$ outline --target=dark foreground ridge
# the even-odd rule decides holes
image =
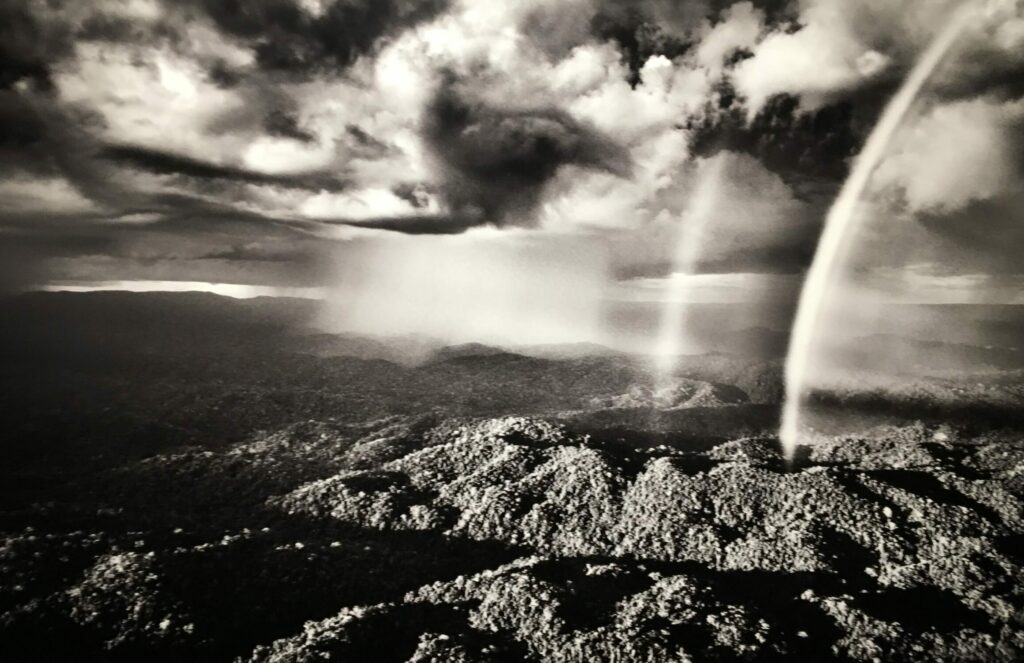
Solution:
[[[332,661],[518,661],[857,660],[1014,661],[1024,656],[1022,545],[1024,538],[1024,442],[1013,436],[959,437],[955,431],[917,425],[881,428],[864,437],[826,440],[806,451],[798,468],[786,468],[774,439],[753,438],[700,445],[659,438],[586,434],[552,420],[515,417],[470,420],[396,417],[356,426],[309,421],[226,448],[157,455],[107,471],[99,482],[67,487],[75,508],[56,502],[32,505],[34,526],[10,531],[0,552],[2,659]],[[24,524],[27,514],[7,510],[6,521]]]

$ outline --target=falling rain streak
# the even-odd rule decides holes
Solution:
[[[698,173],[697,183],[689,205],[683,215],[675,241],[669,293],[662,309],[656,352],[656,373],[660,388],[669,385],[680,355],[690,349],[692,340],[688,323],[691,280],[686,277],[693,275],[705,244],[705,235],[719,200],[722,177],[726,159],[722,154],[703,162]]]

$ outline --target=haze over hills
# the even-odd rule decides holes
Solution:
[[[316,302],[273,298],[237,300],[207,294],[45,293],[4,299],[0,337],[9,412],[25,414],[73,400],[82,411],[131,413],[205,435],[208,427],[217,434],[244,435],[225,398],[252,407],[251,429],[313,416],[349,416],[439,409],[457,414],[546,413],[593,407],[592,402],[632,402],[637,407],[656,407],[658,399],[636,400],[655,381],[651,359],[592,344],[566,344],[502,348],[479,344],[446,346],[442,341],[421,336],[375,337],[318,332]],[[931,342],[890,335],[877,335],[844,345],[834,354],[838,368],[822,390],[845,399],[860,390],[873,396],[918,392],[918,400],[950,405],[978,398],[1012,411],[1017,401],[1011,390],[1022,360],[1017,349]],[[781,396],[781,332],[759,328],[719,333],[720,347],[711,353],[678,358],[677,378],[739,388],[751,404],[775,404]],[[297,392],[314,389],[312,398],[297,398]],[[999,320],[1013,319],[1006,310],[997,310]]]

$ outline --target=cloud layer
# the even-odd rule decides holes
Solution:
[[[600,246],[606,291],[593,297],[629,297],[670,275],[704,163],[723,160],[721,191],[693,268],[707,274],[739,273],[777,284],[779,275],[799,275],[810,260],[825,210],[888,96],[938,29],[955,0],[755,0],[624,1],[316,0],[97,0],[75,4],[27,0],[0,4],[0,289],[15,289],[53,281],[185,280],[304,287],[331,284],[337,263],[351,260],[389,270],[397,246],[414,257],[444,236],[484,229],[472,247],[516,245],[527,271],[531,249],[508,238],[524,231],[562,246]],[[1024,170],[1024,11],[1017,1],[979,3],[979,16],[923,96],[875,177],[864,211],[874,219],[865,246],[880,247],[867,271],[910,268],[895,244],[912,240],[917,264],[938,265],[935,279],[968,272],[1013,274],[1008,246],[1020,247]],[[505,271],[513,261],[496,247]]]

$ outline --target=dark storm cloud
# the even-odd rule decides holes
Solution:
[[[323,226],[319,222],[268,215],[188,194],[174,193],[152,193],[135,195],[118,208],[109,208],[85,212],[61,212],[57,211],[0,209],[0,234],[57,238],[65,234],[72,236],[84,233],[94,236],[144,235],[153,231],[176,233],[186,236],[225,232],[256,237],[268,233],[305,237],[313,230]]]
[[[94,160],[97,147],[92,131],[103,126],[103,121],[97,115],[79,107],[63,106],[47,94],[0,91],[0,177],[19,177],[62,178],[83,197],[98,203],[110,203],[116,206],[131,205],[136,197],[114,173],[110,165]],[[7,212],[0,207],[0,214]]]
[[[360,56],[373,50],[379,41],[437,15],[447,7],[446,0],[338,0],[328,3],[321,16],[310,15],[296,0],[190,0],[201,8],[222,31],[250,44],[261,68],[298,72],[326,68],[346,68]]]
[[[381,41],[440,14],[447,6],[447,0],[325,0],[324,12],[314,16],[297,0],[160,0],[158,15],[144,19],[127,17],[103,8],[59,2],[32,3],[25,0],[0,0],[0,89],[8,89],[18,82],[30,83],[37,90],[50,91],[54,66],[74,55],[76,42],[102,42],[134,44],[144,47],[167,44],[176,51],[188,50],[188,40],[183,37],[190,23],[200,17],[212,23],[223,35],[252,49],[259,69],[300,73],[345,69],[362,55],[370,53]],[[210,80],[226,88],[237,84],[249,73],[225,62],[202,57]]]
[[[956,75],[937,82],[935,86],[937,94],[948,99],[959,99],[985,96],[1008,100],[1024,98],[1024,53],[1013,59],[1007,59],[1004,54],[995,55],[986,49],[975,47],[959,55],[956,61]]]
[[[353,124],[349,124],[346,128],[346,134],[354,143],[354,147],[361,155],[368,156],[380,156],[392,151],[387,144],[373,136],[357,125]]]
[[[69,15],[77,13],[69,10],[80,8],[60,2],[32,3],[25,0],[0,0],[0,89],[9,89],[18,82],[28,83],[37,91],[48,92],[52,90],[52,72],[59,63],[74,56],[76,42],[109,42],[137,44],[150,46],[157,43],[179,44],[181,38],[179,26],[171,15],[167,14],[151,22],[134,21],[96,9],[75,20]]]
[[[370,229],[385,230],[412,235],[440,235],[459,234],[479,224],[479,217],[475,216],[453,215],[428,215],[414,216],[340,222],[346,225]]]
[[[393,186],[391,190],[395,195],[411,204],[414,208],[422,208],[427,207],[429,201],[428,196],[438,193],[435,187],[423,184],[410,182],[403,182]]]
[[[239,85],[245,79],[245,72],[238,68],[233,67],[222,60],[215,60],[207,67],[206,77],[208,81],[222,89],[230,89]]]
[[[246,213],[197,201],[165,200],[173,209],[149,214],[155,220],[119,222],[109,218],[38,218],[23,224],[13,223],[4,215],[0,223],[0,293],[14,291],[52,280],[95,280],[136,278],[164,280],[181,279],[220,282],[265,282],[269,284],[316,285],[332,241],[309,235],[303,227],[311,225]]]
[[[37,89],[48,90],[52,89],[51,68],[54,62],[70,54],[73,47],[73,38],[67,25],[42,20],[32,11],[28,3],[15,0],[1,0],[0,5],[0,89],[8,89],[20,81],[30,81]]]
[[[686,53],[692,45],[689,41],[666,32],[646,14],[640,6],[626,6],[615,2],[607,10],[599,11],[591,20],[591,31],[598,39],[616,43],[630,72],[628,80],[633,87],[641,82],[640,69],[649,58],[656,55],[662,55],[671,59]]]
[[[538,7],[527,15],[521,29],[538,46],[553,57],[562,58],[574,47],[591,40],[615,43],[628,70],[627,79],[633,87],[641,82],[640,69],[650,57],[658,55],[673,59],[690,51],[699,41],[698,31],[708,21],[715,21],[722,12],[735,4],[735,0],[597,0],[590,4],[590,13],[582,13],[579,3],[555,3]],[[765,16],[766,25],[770,27],[786,24],[794,20],[799,13],[793,0],[754,0],[751,4]]]
[[[539,201],[545,185],[561,166],[570,164],[605,171],[627,177],[631,169],[630,158],[626,150],[593,128],[581,124],[562,111],[554,108],[518,111],[494,108],[470,98],[450,77],[440,88],[426,110],[423,126],[423,137],[445,171],[441,192],[452,211],[459,217],[478,219],[479,223],[512,224],[527,224]]]
[[[75,36],[78,40],[136,44],[149,44],[166,42],[178,46],[182,38],[180,28],[171,17],[166,15],[151,23],[144,23],[124,17],[102,13],[88,15],[75,30]]]
[[[153,221],[135,226],[129,225],[128,228],[144,232],[150,229],[171,225],[190,231],[195,230],[199,231],[228,224],[242,224],[263,225],[271,221],[268,217],[248,210],[240,210],[228,204],[219,204],[193,195],[176,193],[157,193],[145,197],[141,204],[123,208],[119,218],[124,220],[133,216],[141,216],[152,217]]]
[[[188,157],[135,146],[107,146],[99,153],[102,158],[124,165],[132,166],[140,170],[158,174],[178,175],[201,180],[222,180],[316,191],[324,190],[339,191],[346,189],[346,183],[329,174],[321,173],[307,173],[283,175],[273,175],[236,167],[219,165]]]
[[[7,91],[0,91],[0,149],[5,148],[14,149],[28,147],[39,143],[46,137],[46,126],[45,121],[35,110],[32,105],[20,95]]]
[[[80,192],[103,205],[95,210],[73,211],[0,207],[0,291],[15,291],[54,279],[95,279],[120,278],[162,261],[169,277],[202,273],[213,280],[231,281],[239,277],[227,265],[244,264],[252,266],[246,274],[252,279],[261,263],[269,265],[276,278],[310,280],[312,266],[298,255],[295,246],[320,240],[309,235],[318,225],[309,221],[273,217],[186,193],[137,191],[122,185],[123,173],[107,159],[95,159],[93,147],[76,132],[63,132],[45,122],[42,139],[14,153],[27,157],[18,167],[40,176],[62,178]],[[255,243],[265,245],[279,241],[278,260],[271,260],[269,248],[259,260],[250,248]],[[221,253],[220,267],[202,266],[202,254]],[[232,252],[234,247],[250,247],[248,253]],[[209,175],[200,167],[192,174]],[[283,259],[290,250],[294,260]]]
[[[315,137],[309,132],[301,128],[297,120],[293,115],[281,110],[274,110],[267,114],[264,120],[264,128],[269,135],[280,137],[293,139],[304,143],[311,143],[315,141]]]
[[[812,112],[801,111],[796,96],[778,95],[770,99],[752,122],[748,122],[745,111],[728,85],[722,85],[717,98],[718,109],[706,115],[692,127],[691,147],[696,155],[705,156],[723,149],[746,153],[757,158],[767,167],[787,179],[808,177],[822,178],[838,182],[846,178],[851,159],[856,155],[880,108],[880,101],[866,94],[857,101],[843,101]]]
[[[238,216],[234,218],[210,216],[198,211],[193,215],[171,218],[149,225],[126,225],[109,230],[119,241],[119,249],[111,255],[118,265],[129,270],[150,264],[157,276],[146,276],[142,273],[141,278],[185,278],[189,280],[217,281],[237,283],[258,282],[294,285],[315,285],[334,242],[320,237],[311,236],[286,220]]]
[[[249,243],[245,244],[235,244],[226,249],[197,256],[195,260],[215,260],[253,262],[286,263],[305,262],[311,259],[311,250],[307,247],[297,247],[289,245],[282,246],[278,244]]]

